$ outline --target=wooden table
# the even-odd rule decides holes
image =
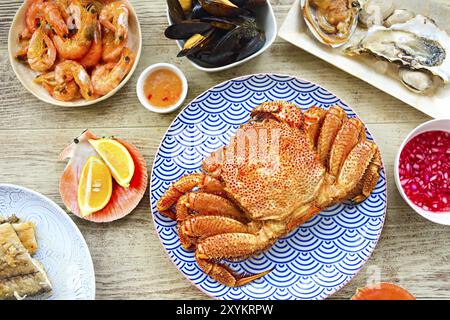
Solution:
[[[187,74],[190,88],[187,102],[215,84],[234,77],[259,72],[289,73],[320,84],[343,99],[360,115],[380,145],[387,173],[389,202],[387,216],[381,239],[370,260],[353,280],[331,298],[348,299],[358,287],[364,286],[369,276],[379,271],[381,280],[399,283],[420,298],[450,298],[450,233],[447,227],[431,223],[417,215],[404,203],[396,189],[393,177],[393,165],[396,152],[402,140],[411,129],[430,118],[411,107],[301,50],[279,39],[263,55],[240,67],[216,74],[207,74],[193,68],[187,60],[175,58],[178,48],[174,42],[163,37],[163,30],[167,26],[165,1],[132,0],[141,22],[143,38],[143,50],[138,68],[128,84],[112,98],[91,107],[66,109],[42,103],[24,89],[16,78],[9,64],[7,52],[7,34],[14,15],[22,0],[2,0],[0,8],[0,183],[12,183],[36,190],[63,206],[58,191],[58,181],[66,163],[57,162],[58,153],[86,127],[99,134],[123,136],[142,150],[150,169],[160,140],[176,114],[158,115],[145,110],[136,98],[135,85],[139,74],[148,65],[162,61],[174,63]],[[95,268],[98,299],[203,299],[207,297],[186,279],[171,262],[159,242],[152,220],[148,192],[134,213],[119,221],[103,225],[86,222],[70,214],[82,232],[90,249]],[[272,0],[279,25],[286,15],[292,0]]]

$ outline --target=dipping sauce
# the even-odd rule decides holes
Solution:
[[[178,75],[174,72],[170,70],[162,68],[154,71],[145,79],[143,88],[145,96],[151,105],[162,108],[171,106],[177,103],[180,98],[183,89],[181,80]]]
[[[435,212],[439,212],[450,211],[450,133],[443,131],[430,131],[419,134],[409,141],[405,146],[401,153],[399,161],[399,172],[400,182],[404,191],[409,199],[415,204],[425,210]]]

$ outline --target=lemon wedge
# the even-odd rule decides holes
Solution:
[[[102,138],[96,140],[90,139],[89,142],[94,148],[100,156],[103,159],[110,170],[113,177],[118,184],[123,187],[129,187],[131,181],[134,174],[135,167],[134,162],[128,150],[122,144],[117,141],[113,139]]]
[[[88,216],[95,212],[99,211],[107,205],[112,195],[112,178],[110,170],[103,160],[95,156],[90,156],[86,162],[83,168],[80,179],[78,189],[78,204],[83,217]]]

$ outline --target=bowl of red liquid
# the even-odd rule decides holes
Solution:
[[[398,190],[406,202],[418,213],[428,220],[441,224],[450,225],[450,119],[438,119],[426,122],[414,129],[405,139],[396,158],[395,167],[395,179]]]

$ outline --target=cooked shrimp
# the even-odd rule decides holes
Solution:
[[[85,99],[89,100],[94,98],[94,90],[91,79],[89,75],[86,71],[82,65],[75,61],[69,60],[65,60],[57,65],[55,68],[55,77],[56,83],[62,85],[74,80],[80,89],[80,93]]]
[[[80,1],[76,0],[77,1],[71,1],[69,5],[66,10],[67,14],[67,16],[66,23],[70,31],[71,30],[79,30],[81,27],[81,14],[83,7]]]
[[[44,19],[50,27],[60,36],[66,36],[68,33],[68,29],[66,24],[62,16],[59,7],[55,3],[51,2],[44,2],[41,0],[35,0],[29,7],[26,13],[26,21],[27,27],[30,32],[34,32]]]
[[[100,24],[97,20],[97,27],[94,32],[93,36],[93,40],[90,48],[88,52],[84,57],[79,60],[80,64],[85,68],[91,68],[96,66],[102,57],[102,52],[103,44],[102,46],[101,28]]]
[[[63,18],[58,6],[54,3],[50,2],[46,2],[45,4],[45,8],[44,12],[45,14],[45,18],[47,22],[50,26],[58,35],[62,36],[66,36],[69,32],[66,24]]]
[[[41,84],[48,92],[51,96],[58,100],[63,101],[70,101],[78,99],[81,97],[79,89],[77,85],[74,80],[69,81],[62,84],[58,84],[55,79],[55,72],[53,71],[48,73],[37,76],[34,80],[37,83]]]
[[[114,33],[110,31],[103,33],[103,46],[102,59],[106,62],[116,62],[119,58],[121,54],[127,43],[127,40],[125,39],[116,44],[114,40]]]
[[[128,38],[128,16],[129,12],[128,8],[126,4],[119,1],[115,1],[104,6],[100,13],[99,19],[101,24],[107,29],[112,30],[115,34],[115,43],[117,44],[124,40]]]
[[[72,0],[52,0],[52,2],[58,6],[59,10],[60,11],[63,18],[63,19],[67,20],[67,19],[69,16],[68,12],[68,8]]]
[[[73,36],[64,38],[56,34],[52,36],[53,41],[58,52],[61,57],[65,59],[69,59],[73,60],[81,58],[89,51],[93,39],[96,26],[95,19],[96,13],[94,9],[88,11],[84,8],[81,8],[81,22],[80,27],[77,31]]]
[[[32,33],[28,28],[27,26],[19,35],[19,41],[27,40],[31,39]]]
[[[22,40],[21,48],[16,52],[15,57],[17,59],[22,62],[26,62],[27,60],[27,54],[29,46],[29,40],[24,40],[23,42]]]
[[[26,14],[26,23],[28,30],[32,33],[36,30],[41,21],[44,17],[44,12],[45,4],[43,0],[33,0],[32,2],[27,9]]]
[[[28,62],[31,68],[36,71],[43,72],[51,68],[56,60],[56,51],[55,47],[53,43],[49,37],[46,32],[46,24],[42,23],[38,29],[34,32],[30,40],[29,45],[27,52],[27,56]]]
[[[92,74],[92,81],[94,88],[95,93],[99,95],[104,95],[108,93],[117,87],[123,79],[129,72],[133,65],[135,57],[134,56],[129,48],[125,48],[122,53],[121,57],[117,63],[113,63],[111,62],[103,65],[97,66],[94,70]]]

